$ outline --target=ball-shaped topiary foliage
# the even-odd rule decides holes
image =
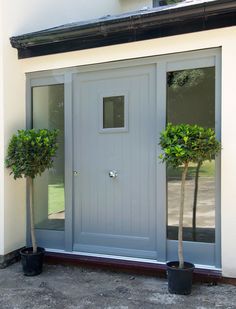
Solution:
[[[25,177],[29,177],[33,179],[38,175],[40,175],[47,169],[51,168],[53,164],[53,157],[55,157],[58,146],[56,140],[57,140],[58,130],[38,129],[30,129],[28,130],[18,130],[17,134],[14,134],[11,139],[8,147],[6,161],[6,167],[11,169],[11,173],[9,173],[14,175],[14,179]]]
[[[215,132],[210,128],[204,128],[197,125],[181,124],[177,125],[173,125],[170,123],[166,126],[166,130],[162,131],[160,139],[160,145],[163,151],[159,158],[164,162],[166,162],[169,166],[176,167],[180,166],[186,163],[192,162],[196,163],[198,162],[202,162],[206,160],[211,160],[219,152],[221,148],[220,143],[216,139]]]

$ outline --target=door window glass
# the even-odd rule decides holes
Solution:
[[[124,96],[114,96],[112,97],[104,97],[103,100],[103,129],[114,128],[124,128],[125,124],[125,107]]]

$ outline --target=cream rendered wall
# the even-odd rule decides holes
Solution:
[[[3,118],[4,120],[3,99],[3,47],[1,43],[0,44],[0,255],[4,255],[4,146],[3,148],[4,140],[4,125]],[[3,12],[4,11],[0,10],[0,42],[2,42],[3,34]],[[0,2],[0,6],[1,8],[2,0]]]
[[[121,9],[122,12],[128,12],[132,11],[139,10],[146,7],[152,8],[153,4],[153,1],[151,0],[128,0],[130,1],[124,0],[118,0],[120,1]]]
[[[236,209],[235,205],[236,195],[235,185],[236,181],[236,145],[235,141],[236,133],[235,119],[236,111],[235,97],[236,47],[236,27],[194,33],[139,42],[66,53],[21,60],[17,60],[17,52],[9,46],[9,36],[19,33],[31,31],[35,29],[44,28],[55,23],[62,24],[66,18],[60,20],[53,17],[51,21],[43,16],[32,18],[26,8],[27,1],[23,1],[11,12],[12,6],[13,1],[4,0],[6,14],[4,20],[3,56],[4,60],[4,83],[3,88],[4,98],[0,97],[0,103],[4,102],[4,122],[5,150],[10,135],[17,129],[25,126],[25,72],[29,72],[52,69],[126,59],[197,50],[208,48],[222,47],[222,143],[223,147],[222,154],[222,183],[221,206],[222,264],[223,276],[236,277],[236,231],[235,227],[236,219]],[[8,171],[5,170],[5,185],[4,189],[5,199],[4,209],[5,213],[4,244],[5,253],[20,247],[25,241],[25,186],[24,181],[14,181],[8,175]],[[0,215],[3,210],[0,196]],[[46,9],[46,1],[42,0],[39,5],[44,4]],[[0,235],[3,232],[0,218]],[[3,143],[0,130],[0,142],[3,147]],[[3,245],[0,237],[0,250]],[[8,16],[12,16],[10,25]],[[32,24],[27,23],[32,19]],[[0,118],[1,116],[1,104],[0,106]],[[2,168],[0,172],[1,178]]]
[[[3,28],[1,44],[2,45],[3,59],[2,73],[3,77],[3,96],[2,100],[4,116],[4,139],[3,141],[4,149],[5,154],[10,136],[18,129],[25,127],[25,110],[24,97],[25,79],[22,67],[17,61],[15,51],[10,48],[8,35],[9,31],[9,16],[6,15],[8,3],[4,0],[2,1],[3,6],[1,7]],[[25,180],[14,181],[13,177],[9,177],[9,172],[5,168],[4,173],[4,224],[3,228],[0,232],[4,237],[4,241],[3,245],[5,254],[25,245],[26,220],[25,219],[26,214],[25,207]],[[5,161],[2,159],[1,164]]]

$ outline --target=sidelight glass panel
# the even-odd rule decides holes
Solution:
[[[168,5],[172,5],[180,2],[184,2],[186,0],[153,0],[153,7],[163,6]]]
[[[167,73],[167,121],[176,124],[184,123],[202,125],[200,126],[215,128],[215,67],[203,68],[176,71]],[[184,240],[211,243],[215,243],[215,160],[204,162],[200,167],[195,164],[191,164],[189,170],[186,183],[186,190],[184,220]],[[168,203],[167,234],[168,239],[178,240],[178,216],[180,196],[181,175],[182,167],[176,169],[170,168],[167,169],[167,199]],[[196,188],[198,183],[198,191]]]
[[[35,178],[33,182],[33,196],[34,212],[36,228],[43,229],[64,230],[65,207],[64,188],[64,85],[60,84],[56,85],[32,87],[32,105],[33,127],[39,129],[43,128],[52,129],[59,129],[58,142],[59,147],[57,151],[57,155],[54,159],[54,167],[46,171],[40,176]]]
[[[124,128],[125,126],[125,107],[124,96],[115,96],[111,97],[104,97],[103,100],[103,127],[104,129],[111,128]]]

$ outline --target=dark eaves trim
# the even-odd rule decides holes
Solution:
[[[210,2],[160,10],[154,10],[144,11],[134,14],[126,14],[111,18],[86,23],[70,24],[63,26],[13,37],[10,38],[11,46],[18,49],[18,59],[66,52],[132,42],[157,38],[214,29],[236,25],[236,0],[220,0]]]

